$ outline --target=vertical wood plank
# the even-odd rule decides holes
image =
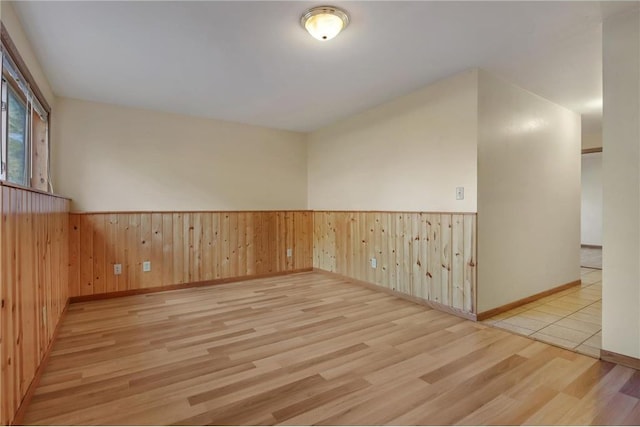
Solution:
[[[220,228],[221,220],[221,213],[211,213],[211,223],[213,240],[212,253],[212,263],[214,270],[213,275],[214,279],[218,279],[222,277],[221,264],[221,232]]]
[[[248,275],[247,265],[246,250],[246,213],[241,211],[238,215],[237,224],[237,236],[238,236],[236,244],[237,260],[237,268],[239,275],[243,276]]]
[[[258,213],[254,213],[254,218],[253,237],[255,248],[255,270],[256,274],[263,274],[266,272],[266,268],[264,260],[265,244],[265,236],[263,220],[263,216],[261,212],[256,212]]]
[[[329,221],[327,230],[329,235],[329,255],[330,271],[337,272],[337,243],[336,226],[338,214],[334,212],[329,215]]]
[[[441,227],[440,214],[429,214],[430,237],[429,243],[430,247],[429,274],[431,279],[430,292],[431,301],[442,303],[442,288],[441,275],[442,271],[441,262],[441,245],[440,241]]]
[[[395,230],[395,237],[394,242],[396,258],[396,289],[398,292],[407,293],[406,288],[406,284],[404,274],[404,259],[405,255],[404,250],[404,233],[403,214],[401,213],[394,214]]]
[[[369,258],[369,243],[370,235],[367,222],[367,212],[357,212],[359,232],[361,241],[359,247],[359,261],[358,265],[359,271],[358,279],[361,280],[366,281],[370,267]]]
[[[321,227],[322,213],[318,212],[313,212],[313,267],[316,268],[321,268],[321,257],[322,249],[320,246],[323,241],[320,232]]]
[[[14,248],[19,237],[16,233],[16,221],[17,213],[15,195],[15,190],[11,188],[5,188],[3,194],[4,226],[3,252],[5,256],[2,270],[5,274],[3,302],[4,316],[8,321],[4,323],[4,328],[2,336],[3,352],[2,370],[5,374],[5,387],[2,401],[5,405],[5,412],[10,418],[17,408],[17,398],[15,390],[15,384],[17,379],[14,367],[16,354],[13,313],[15,304],[14,295],[16,276],[16,258]]]
[[[254,228],[255,226],[255,215],[252,213],[247,213],[246,216],[245,241],[247,265],[247,274],[252,275],[256,274],[255,246],[254,236],[255,236]]]
[[[399,272],[398,267],[398,257],[397,248],[398,234],[396,222],[397,216],[393,213],[386,213],[385,216],[387,224],[388,233],[389,235],[387,239],[387,253],[389,269],[389,288],[395,291],[399,290],[398,289]]]
[[[202,273],[201,280],[208,281],[214,279],[214,261],[213,263],[214,240],[212,224],[212,214],[205,212],[200,214],[201,218],[202,236],[202,253],[201,257],[202,269]]]
[[[305,225],[301,242],[305,249],[304,254],[304,262],[301,267],[307,269],[313,267],[313,259],[312,261],[313,254],[312,243],[311,241],[313,233],[313,217],[311,212],[305,211],[303,214]]]
[[[336,212],[334,215],[335,242],[336,248],[335,271],[345,271],[347,262],[347,214],[344,212]]]
[[[351,232],[350,243],[350,252],[349,256],[350,262],[350,268],[351,276],[349,277],[359,278],[359,271],[361,260],[360,252],[361,240],[360,230],[358,222],[358,212],[349,212],[350,232]]]
[[[183,283],[188,283],[192,282],[193,274],[193,270],[194,236],[192,222],[192,215],[189,211],[182,214],[183,219],[182,226],[183,241],[182,254],[183,261],[182,268],[182,277]]]
[[[162,286],[162,280],[164,268],[163,264],[164,260],[163,253],[163,217],[161,213],[151,213],[151,254],[150,258],[151,264],[150,281],[146,284],[151,287],[155,287]]]
[[[292,234],[291,239],[291,246],[288,246],[287,249],[291,249],[292,253],[292,261],[291,265],[292,269],[298,269],[302,263],[304,254],[302,246],[300,245],[302,237],[302,217],[299,212],[290,212],[291,219],[291,223],[287,232]]]
[[[368,237],[367,238],[367,258],[366,281],[374,284],[376,280],[375,271],[371,266],[371,259],[376,257],[376,240],[375,217],[375,213],[368,212],[366,215],[366,224]]]
[[[92,226],[93,238],[93,293],[97,294],[106,293],[106,288],[105,265],[106,264],[105,251],[105,215],[99,214],[91,217],[90,222]]]
[[[140,257],[140,215],[134,214],[133,213],[128,215],[129,223],[127,231],[127,261],[126,265],[127,273],[127,289],[136,289],[140,283],[142,271],[142,263]]]
[[[294,243],[296,237],[294,231],[294,220],[295,212],[287,211],[284,214],[285,227],[284,231],[285,247],[285,253],[286,255],[288,250],[291,253],[285,257],[285,270],[290,271],[294,269],[294,252],[293,254]],[[314,242],[311,244],[315,247],[317,237],[316,229],[312,230]],[[313,266],[317,265],[315,254],[314,251]]]
[[[412,286],[412,267],[411,263],[412,255],[412,234],[410,214],[405,212],[402,216],[402,228],[403,226],[402,234],[403,240],[402,242],[404,255],[402,260],[404,283],[403,292],[409,295],[411,294]]]
[[[81,216],[72,214],[69,217],[69,263],[71,269],[69,275],[69,284],[70,296],[77,296],[81,295],[80,291],[81,285],[80,267],[81,257],[80,246],[81,240],[80,225]]]
[[[192,244],[190,256],[190,282],[198,282],[203,280],[202,259],[203,241],[202,218],[202,213],[198,212],[195,212],[190,214],[191,220],[190,230],[192,237]]]
[[[384,250],[385,244],[385,232],[382,218],[383,214],[377,211],[374,215],[374,255],[377,261],[374,271],[375,283],[381,286],[388,287],[388,282],[385,278],[385,273],[387,269],[385,267],[386,263]]]
[[[220,259],[221,277],[226,278],[230,277],[230,248],[229,244],[230,234],[230,222],[229,213],[221,213],[220,218],[220,230],[221,234],[220,247]]]
[[[81,281],[85,278],[92,283],[93,265],[93,241],[92,228],[89,223],[82,223],[79,217],[69,219],[69,202],[49,195],[0,185],[0,397],[0,422],[7,425],[11,422],[33,379],[58,322],[70,291],[76,293],[83,291]],[[90,245],[83,245],[82,228],[88,230]],[[75,267],[73,275],[68,271],[72,256]],[[70,227],[72,221],[75,227],[72,234]],[[70,290],[69,280],[75,281]],[[71,244],[71,235],[75,240]]]
[[[276,239],[276,212],[265,212],[264,218],[266,219],[267,242],[266,247],[267,273],[271,273],[275,271],[277,267],[278,249]]]
[[[440,242],[441,246],[440,250],[441,268],[441,303],[445,305],[450,306],[452,289],[451,284],[451,216],[450,214],[440,214],[441,223]]]
[[[173,235],[173,214],[169,213],[162,213],[162,225],[163,229],[162,238],[162,245],[163,243],[162,252],[163,261],[162,268],[162,285],[169,285],[174,284],[173,269],[174,264]]]
[[[119,229],[118,214],[107,214],[105,217],[105,262],[104,266],[105,286],[105,292],[114,292],[118,290],[118,276],[115,275],[112,266],[118,262],[117,257],[118,227]]]
[[[115,276],[116,288],[117,291],[122,291],[127,289],[128,283],[126,274],[127,274],[126,268],[128,251],[127,253],[128,235],[128,215],[119,213],[118,214],[114,214],[117,219],[117,225],[116,240],[114,243],[116,256],[115,262],[121,264],[122,270],[120,275]]]
[[[237,260],[238,250],[237,246],[238,244],[238,213],[234,213],[229,215],[229,277],[238,277],[241,275],[238,269],[238,258]]]
[[[410,213],[411,227],[411,255],[412,253],[411,262],[412,271],[411,276],[412,289],[411,294],[412,295],[419,298],[424,298],[424,295],[422,286],[421,257],[422,253],[421,251],[420,228],[420,213]]]
[[[180,284],[184,283],[183,273],[184,269],[184,257],[183,253],[184,247],[184,227],[183,223],[184,219],[182,213],[174,213],[172,222],[173,230],[173,284]]]
[[[386,247],[388,246],[388,231],[384,213],[380,212],[375,212],[374,216],[375,220],[374,226],[375,234],[374,252],[377,261],[377,266],[374,272],[376,279],[376,284],[385,287],[389,287],[388,270],[389,272],[388,263],[388,259],[386,251]]]
[[[465,215],[464,218],[464,278],[463,294],[464,302],[464,310],[471,313],[475,313],[476,309],[476,301],[477,297],[476,292],[476,255],[477,237],[476,223],[477,219],[475,215]]]
[[[464,306],[464,215],[452,215],[452,224],[451,255],[452,253],[451,268],[452,296],[451,305],[455,308],[463,310]]]
[[[140,278],[141,288],[147,288],[152,286],[152,272],[156,266],[151,263],[151,271],[147,272],[143,272],[143,262],[150,262],[152,252],[151,248],[152,240],[152,217],[150,213],[142,213],[139,217],[139,228],[138,243],[139,247],[138,251],[138,273]]]
[[[81,218],[81,228],[80,232],[81,236],[81,249],[80,272],[81,282],[80,295],[89,295],[94,294],[93,285],[93,268],[94,264],[93,259],[93,235],[92,218],[84,215]]]
[[[275,244],[276,248],[275,261],[275,265],[276,271],[285,271],[286,267],[286,240],[285,233],[286,229],[285,220],[285,212],[274,212],[275,220]]]

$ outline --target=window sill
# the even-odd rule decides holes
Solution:
[[[6,187],[18,189],[35,193],[37,193],[59,198],[70,200],[70,198],[41,190],[36,189],[17,184],[12,183],[7,181],[0,180],[0,187]]]

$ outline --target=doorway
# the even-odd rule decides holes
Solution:
[[[581,267],[602,270],[602,264],[602,149],[583,150],[582,158],[581,191]]]

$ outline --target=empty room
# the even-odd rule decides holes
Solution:
[[[640,419],[640,1],[338,1],[0,1],[1,32],[0,265],[0,425],[639,425]]]

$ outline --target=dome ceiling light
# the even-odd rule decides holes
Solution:
[[[319,6],[308,10],[301,16],[301,24],[315,39],[322,41],[326,41],[331,39],[338,35],[349,23],[349,15],[343,10],[333,6]]]

